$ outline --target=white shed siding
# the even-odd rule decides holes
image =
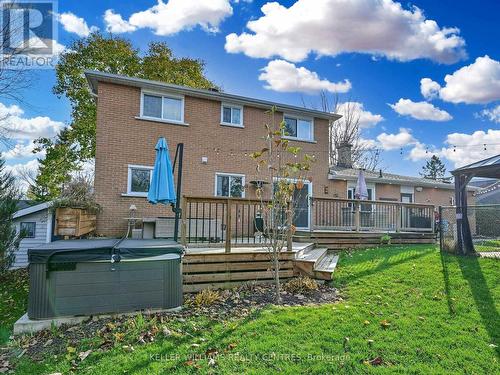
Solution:
[[[28,238],[22,239],[18,250],[15,255],[15,259],[12,268],[26,267],[28,265],[27,250],[41,245],[46,243],[48,234],[49,234],[47,227],[49,219],[49,210],[46,209],[41,211],[20,217],[14,220],[17,232],[19,233],[21,222],[36,222],[35,238]]]

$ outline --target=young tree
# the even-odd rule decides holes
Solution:
[[[18,194],[15,185],[14,177],[5,170],[5,162],[0,154],[0,273],[4,272],[10,267],[14,259],[15,251],[18,249],[20,238],[17,234],[13,222],[13,216],[16,211],[18,199]]]
[[[310,169],[310,165],[314,160],[311,156],[301,153],[301,148],[290,145],[288,140],[282,137],[288,134],[285,122],[277,123],[275,117],[275,107],[270,111],[271,123],[265,125],[264,148],[249,155],[257,162],[256,171],[265,183],[257,187],[257,196],[261,201],[261,213],[263,221],[264,243],[270,257],[273,272],[275,288],[275,300],[277,304],[281,303],[280,289],[281,291],[279,272],[280,268],[279,257],[284,248],[291,250],[291,237],[295,230],[293,222],[297,192],[301,191],[307,178],[306,174]],[[271,187],[267,198],[264,190],[266,185]]]
[[[419,173],[423,177],[436,180],[443,178],[446,172],[446,167],[437,155],[433,155],[426,163],[422,168],[422,172]]]
[[[95,70],[141,78],[157,80],[163,82],[200,88],[211,88],[215,85],[204,76],[204,63],[198,59],[176,58],[168,46],[163,42],[151,43],[143,57],[128,39],[102,35],[96,32],[85,38],[77,40],[62,54],[56,67],[56,83],[53,90],[56,95],[67,97],[71,104],[71,114],[72,118],[70,126],[60,132],[55,140],[42,137],[36,141],[38,146],[35,151],[46,150],[46,156],[40,163],[40,170],[36,180],[37,190],[47,194],[41,199],[52,199],[58,196],[63,185],[71,179],[71,173],[80,169],[83,163],[93,159],[95,155],[96,117],[96,102],[88,89],[88,84],[84,75],[84,70]]]

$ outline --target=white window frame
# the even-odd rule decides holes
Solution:
[[[27,236],[22,238],[25,239],[35,239],[36,237],[36,232],[37,222],[35,221],[21,221],[19,225],[19,233],[21,233],[23,229],[23,224],[32,224],[34,225],[33,236]]]
[[[244,128],[243,110],[243,106],[235,104],[225,102],[221,102],[221,115],[220,124],[226,126],[236,127],[240,128]],[[241,123],[237,124],[230,122],[229,123],[223,121],[223,117],[224,107],[228,107],[231,108],[231,119],[232,117],[232,109],[235,108],[240,110],[240,122]]]
[[[372,190],[372,199],[370,200],[367,199],[366,202],[376,201],[376,191],[375,184],[367,184],[367,191],[368,189]],[[353,200],[355,199],[354,195],[354,191],[356,187],[357,183],[349,183],[347,187],[346,196],[349,200],[349,191],[353,191],[352,196],[353,196]],[[376,205],[371,204],[370,207],[371,211],[375,211],[376,207]],[[364,200],[360,202],[365,205],[368,205],[368,203],[363,203],[365,202]],[[351,206],[352,202],[349,202],[350,207]]]
[[[127,193],[124,195],[128,196],[143,197],[147,197],[148,193],[149,192],[132,192],[131,187],[132,189],[132,170],[135,169],[139,169],[148,170],[152,171],[154,168],[150,166],[138,165],[130,165],[129,163],[128,167],[127,188]],[[152,173],[150,173],[150,185],[151,183],[152,177]]]
[[[242,194],[241,198],[245,198],[245,175],[243,174],[234,173],[216,172],[215,175],[214,192],[214,196],[216,197],[233,198],[237,198],[239,197],[225,196],[221,196],[217,195],[217,184],[218,176],[242,177],[242,185],[243,187]],[[231,187],[229,187],[229,190],[231,190]]]
[[[146,90],[141,90],[140,107],[140,118],[143,119],[168,123],[181,124],[185,124],[184,119],[185,101],[185,97],[182,95],[178,95],[162,92],[158,92]],[[163,118],[163,98],[168,98],[181,100],[181,119],[179,120],[169,119]],[[145,116],[143,112],[144,106],[144,95],[158,96],[161,97],[161,117]]]
[[[294,136],[283,136],[284,139],[296,140],[297,141],[310,142],[314,143],[315,141],[314,136],[315,138],[314,127],[314,118],[312,117],[298,115],[296,114],[284,113],[283,116],[283,121],[285,121],[285,118],[292,118],[297,120],[297,127],[298,125],[298,121],[301,120],[308,121],[311,123],[311,127],[310,132],[311,138],[309,139],[296,137]]]

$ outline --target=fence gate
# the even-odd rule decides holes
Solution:
[[[474,248],[476,252],[500,252],[500,204],[492,204],[490,205],[473,205],[467,206],[467,215],[469,222]],[[440,250],[454,253],[458,252],[457,225],[457,206],[440,206],[440,213],[439,229],[440,239]]]

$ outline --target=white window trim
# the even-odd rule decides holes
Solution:
[[[308,226],[306,227],[297,227],[297,229],[302,230],[308,230],[311,228],[312,216],[311,198],[313,197],[313,183],[312,181],[301,179],[303,183],[308,185],[308,201],[309,199],[308,206]],[[296,183],[300,180],[296,178],[280,178],[276,177],[275,176],[274,181],[285,180],[294,183]]]
[[[221,102],[221,115],[220,124],[226,126],[241,128],[244,128],[243,110],[243,106],[229,103],[225,102]],[[240,123],[238,124],[231,123],[225,122],[223,120],[223,111],[224,107],[236,108],[240,110]],[[232,118],[232,113],[231,116]]]
[[[243,174],[234,173],[216,172],[215,175],[214,192],[214,196],[216,197],[235,198],[230,196],[226,197],[227,196],[221,196],[217,195],[217,177],[220,176],[228,176],[241,177],[242,179],[242,183],[243,189],[241,198],[245,198],[245,175]]]
[[[158,92],[146,90],[141,90],[140,105],[140,114],[139,119],[162,122],[167,123],[172,123],[177,124],[186,125],[184,121],[185,101],[185,97],[181,95],[177,95],[163,92]],[[161,116],[163,116],[163,98],[166,97],[166,98],[179,99],[181,100],[181,120],[166,119],[162,117],[158,117],[146,116],[143,114],[144,96],[145,95],[159,96],[162,97],[161,104],[162,104],[161,109]]]
[[[37,238],[36,233],[37,222],[35,221],[21,221],[19,225],[19,233],[21,233],[22,229],[22,225],[25,224],[34,224],[34,229],[33,236],[31,237],[23,237],[23,239],[33,239]]]
[[[375,201],[377,200],[376,195],[376,185],[374,184],[367,184],[367,189],[372,189],[372,200]],[[348,195],[348,191],[356,188],[357,183],[352,183],[354,184],[348,183],[346,194],[347,197]],[[355,199],[354,197],[353,199]]]
[[[124,195],[123,193],[122,196],[143,197],[147,197],[148,193],[146,192],[132,192],[131,190],[132,178],[132,169],[142,169],[151,170],[151,172],[154,168],[150,166],[138,165],[130,165],[129,163],[128,168],[127,187],[127,191]],[[150,173],[150,184],[152,177],[152,173]]]
[[[291,136],[284,136],[281,138],[292,140],[306,142],[312,143],[316,143],[315,139],[314,124],[314,118],[312,117],[296,115],[297,114],[284,113],[283,116],[283,120],[284,122],[286,117],[297,119],[297,123],[299,119],[300,120],[310,121],[311,123],[311,137],[310,139]]]

